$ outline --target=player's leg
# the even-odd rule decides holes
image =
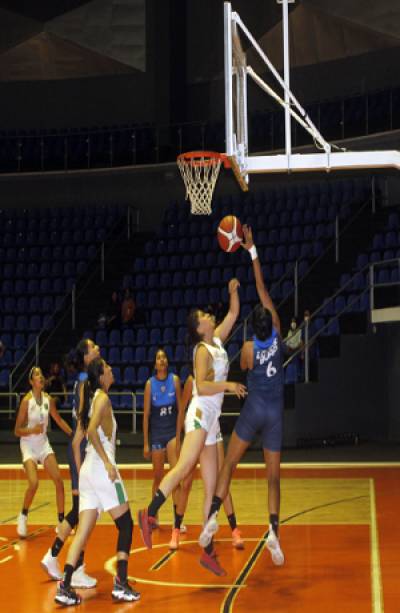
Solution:
[[[113,508],[108,511],[114,521],[118,531],[117,550],[117,574],[114,580],[112,595],[113,599],[117,601],[123,601],[130,602],[140,600],[140,593],[135,591],[128,583],[128,562],[131,548],[133,531],[133,522],[129,506],[127,502]]]
[[[224,510],[228,520],[232,533],[232,542],[233,546],[237,549],[244,549],[244,543],[242,538],[241,533],[237,526],[236,514],[234,510],[232,497],[229,489],[228,493],[223,502]],[[223,465],[225,453],[224,452],[224,444],[222,439],[219,440],[217,445],[218,461],[218,474],[221,469]]]
[[[268,488],[269,530],[266,545],[271,554],[272,560],[275,565],[280,565],[284,564],[284,556],[280,546],[279,535],[280,494],[280,453],[282,441],[282,406],[272,401],[268,406],[268,412],[273,418],[267,423],[262,433],[262,438],[265,462],[267,470]]]
[[[172,530],[171,540],[169,546],[169,548],[173,550],[178,549],[179,545],[179,539],[181,532],[186,534],[187,528],[183,524],[183,520],[186,510],[189,496],[192,486],[195,470],[195,466],[186,478],[182,480],[179,489],[179,496],[177,502],[175,511],[174,524]]]
[[[199,428],[187,433],[184,440],[179,458],[176,466],[167,473],[164,477],[148,508],[138,512],[138,522],[143,539],[147,547],[151,548],[151,529],[159,510],[171,493],[178,485],[191,471],[195,465],[203,448],[207,433],[203,428]]]
[[[158,489],[164,475],[164,465],[166,454],[165,447],[157,446],[152,447],[151,455],[153,471],[152,496],[154,497],[155,493]],[[158,527],[158,522],[152,528]]]
[[[27,477],[28,485],[24,495],[23,506],[17,520],[17,533],[21,538],[25,538],[27,535],[27,521],[28,513],[37,490],[39,482],[38,483],[37,464],[33,459],[27,459],[24,463],[25,472]]]
[[[64,519],[64,486],[59,469],[59,467],[54,453],[51,453],[44,458],[43,464],[44,468],[49,475],[53,482],[55,486],[56,492],[56,500],[58,516],[58,522],[61,523]]]

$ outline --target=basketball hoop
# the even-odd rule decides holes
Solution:
[[[213,194],[216,182],[218,178],[222,161],[225,167],[229,167],[229,162],[224,154],[208,151],[194,151],[181,154],[178,156],[177,161],[186,190],[186,194],[185,198],[190,200],[191,206],[191,213],[195,215],[204,214],[210,215],[212,211],[211,204]]]

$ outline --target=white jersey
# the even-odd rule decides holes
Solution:
[[[211,345],[203,341],[197,344],[194,350],[193,357],[193,363],[194,379],[192,396],[195,397],[198,405],[202,405],[204,403],[211,407],[211,406],[217,410],[221,409],[224,396],[224,392],[208,396],[203,395],[199,396],[197,391],[196,382],[195,362],[197,350],[202,344],[206,347],[212,358],[213,381],[218,382],[227,380],[229,368],[229,362],[227,353],[221,341],[218,337],[214,337],[213,340],[214,345]]]
[[[126,503],[128,499],[124,484],[117,469],[117,478],[112,482],[109,477],[103,462],[93,446],[89,441],[87,446],[85,459],[82,465],[79,475],[79,507],[80,511],[97,509],[98,512],[107,511]],[[96,428],[102,445],[111,463],[115,465],[116,433],[117,428],[115,419],[112,412],[113,427],[110,440],[105,434],[101,426]],[[93,397],[89,413],[89,419],[93,412],[94,403],[101,390],[98,389]]]
[[[22,455],[22,459],[24,463],[29,460],[33,460],[36,464],[39,462],[43,464],[47,456],[54,453],[48,440],[47,434],[50,405],[50,396],[42,391],[41,398],[38,402],[31,391],[27,396],[28,404],[27,419],[27,423],[25,427],[32,428],[42,423],[43,427],[43,433],[39,434],[32,434],[20,437],[20,446]]]
[[[21,439],[39,443],[47,440],[47,434],[49,414],[50,404],[50,398],[47,393],[42,392],[40,401],[36,400],[32,392],[29,392],[27,396],[28,402],[27,422],[26,427],[33,428],[39,424],[43,425],[43,434],[31,434],[26,436],[22,436]]]
[[[201,428],[205,430],[207,434],[205,445],[215,445],[221,438],[219,426],[219,418],[224,397],[224,392],[220,392],[212,395],[198,395],[196,384],[195,360],[198,347],[203,344],[206,347],[212,358],[212,372],[213,376],[212,380],[216,382],[227,380],[229,365],[228,357],[221,341],[218,337],[213,337],[214,346],[204,342],[199,343],[195,348],[193,357],[194,361],[194,378],[192,396],[185,419],[185,432],[188,433]]]
[[[111,463],[115,463],[116,436],[117,426],[113,412],[111,412],[112,417],[113,427],[110,439],[105,434],[101,426],[98,427],[97,430],[101,443],[105,451],[109,458]],[[97,459],[102,462],[100,457],[89,440],[86,450],[86,456],[85,460],[91,461]],[[89,413],[89,420],[92,415],[95,401],[98,395],[102,391],[99,389],[97,389],[93,397],[90,408]]]

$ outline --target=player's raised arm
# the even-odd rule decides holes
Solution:
[[[215,335],[220,338],[223,343],[225,342],[229,335],[239,315],[240,309],[240,302],[238,293],[238,289],[240,285],[239,280],[234,278],[229,281],[228,287],[229,295],[229,309],[227,314],[215,331]]]
[[[256,284],[257,291],[260,301],[264,307],[270,310],[272,317],[273,326],[280,335],[281,329],[280,318],[275,308],[274,304],[266,287],[265,284],[262,271],[255,244],[254,244],[251,227],[244,225],[243,228],[244,240],[242,245],[249,253],[252,259],[253,268]]]

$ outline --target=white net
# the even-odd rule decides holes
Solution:
[[[209,156],[205,153],[200,153],[196,155],[190,154],[185,159],[185,155],[179,156],[177,162],[179,168],[185,185],[186,191],[185,198],[190,200],[191,206],[191,213],[195,215],[210,215],[212,211],[211,203],[214,190],[221,166],[221,158],[217,156]]]

